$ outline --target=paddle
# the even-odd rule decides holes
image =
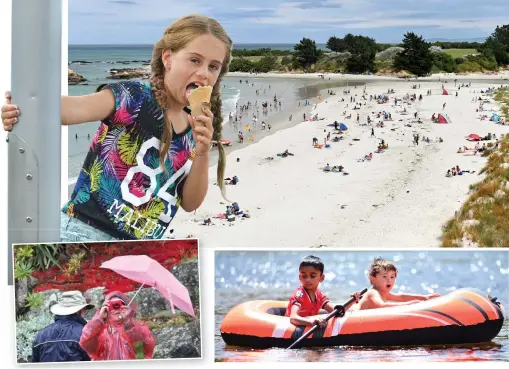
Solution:
[[[340,317],[344,316],[345,312],[345,307],[349,305],[355,301],[355,297],[351,297],[347,302],[341,305],[336,305],[334,309],[331,313],[329,313],[325,319],[326,322],[335,316]],[[308,337],[313,333],[314,333],[319,326],[319,324],[317,324],[287,348],[290,349],[295,348],[299,343]],[[368,289],[364,288],[360,293],[361,296],[366,293]]]

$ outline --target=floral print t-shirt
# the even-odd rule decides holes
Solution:
[[[181,201],[183,185],[191,167],[195,146],[190,125],[184,132],[178,134],[174,132],[170,149],[165,160],[166,173],[160,165],[159,152],[164,125],[164,113],[159,107],[152,93],[150,84],[137,81],[127,81],[100,86],[111,89],[116,99],[115,114],[102,121],[94,138],[70,199],[61,211],[105,232],[118,239],[160,239],[163,235],[176,213]]]

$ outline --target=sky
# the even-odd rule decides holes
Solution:
[[[372,37],[378,42],[395,43],[400,42],[405,32],[413,31],[427,39],[471,40],[477,38],[484,38],[491,34],[497,25],[509,24],[509,0],[305,0],[299,1],[273,0],[88,0],[69,0],[69,44],[154,44],[161,36],[165,28],[180,16],[197,13],[213,17],[221,23],[235,43],[297,43],[304,37],[310,38],[319,43],[325,43],[330,36],[342,37],[348,33],[359,34]]]

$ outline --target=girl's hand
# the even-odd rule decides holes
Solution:
[[[5,131],[11,131],[14,124],[18,123],[18,118],[16,118],[20,115],[19,108],[15,105],[11,104],[11,92],[6,90],[5,96],[6,100],[5,104],[1,107],[1,116],[3,127]]]
[[[194,117],[189,116],[189,121],[193,131],[193,138],[196,144],[196,155],[201,156],[207,154],[210,150],[211,142],[213,134],[213,124],[212,124],[214,116],[213,115],[209,108],[204,107],[202,110],[204,114]]]

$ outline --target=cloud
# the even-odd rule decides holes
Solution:
[[[89,17],[106,16],[113,16],[116,14],[112,12],[74,12],[73,15],[75,15],[79,17]]]
[[[166,27],[180,16],[193,13],[208,15],[218,20],[236,43],[252,42],[256,43],[297,42],[309,33],[318,42],[325,42],[333,33],[340,37],[347,33],[364,34],[380,41],[397,40],[407,31],[416,31],[426,37],[455,38],[453,39],[484,37],[493,31],[496,26],[508,23],[509,5],[509,0],[415,0],[392,0],[388,1],[372,0],[260,0],[250,2],[235,0],[223,0],[213,3],[209,0],[136,0],[132,1],[112,0],[69,0],[69,39],[71,43],[126,43],[143,42],[150,43],[159,38]]]
[[[300,3],[298,3],[295,5],[297,8],[304,9],[309,9],[330,8],[342,8],[343,6],[342,4],[325,0],[311,0],[313,1],[308,1]]]

